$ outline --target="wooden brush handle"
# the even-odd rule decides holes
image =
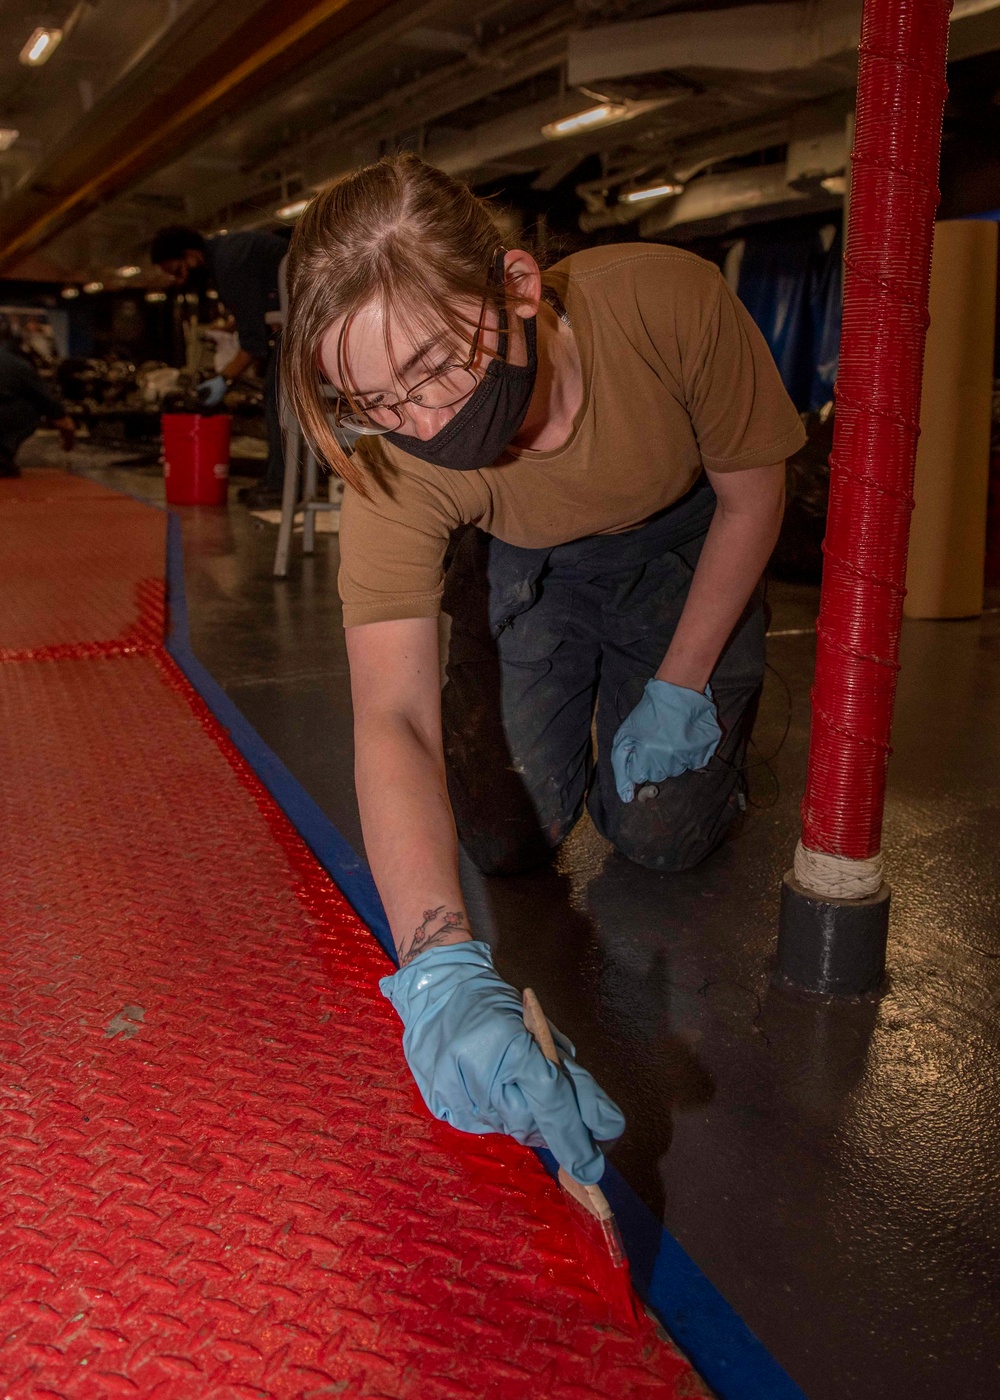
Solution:
[[[561,1064],[561,1058],[537,996],[530,987],[523,991],[522,1011],[525,1028],[533,1037],[547,1059],[557,1066]],[[579,1183],[560,1166],[558,1173],[559,1184],[589,1213],[602,1222],[613,1220],[611,1208],[600,1188]]]
[[[523,993],[522,1004],[524,1026],[533,1037],[547,1059],[557,1066],[561,1064],[561,1058],[537,996],[531,988],[526,988]]]

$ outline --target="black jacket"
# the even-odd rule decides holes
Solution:
[[[60,419],[65,411],[62,403],[51,394],[31,364],[8,346],[0,344],[0,405],[31,405],[40,418]]]
[[[288,242],[278,234],[252,230],[217,236],[207,241],[207,261],[209,272],[222,301],[235,319],[241,347],[261,362],[268,357],[270,332],[264,318],[267,312],[278,310],[278,266],[288,251]]]

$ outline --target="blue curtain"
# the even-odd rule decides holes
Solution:
[[[810,311],[812,331],[812,360],[814,368],[807,407],[815,412],[832,398],[838,365],[841,332],[843,253],[840,227],[826,252],[817,238],[819,256],[814,260],[810,284]]]
[[[800,411],[818,409],[832,397],[840,343],[842,254],[840,228],[826,250],[818,230],[767,235],[764,230],[748,236],[740,269],[738,293],[768,343],[788,393]]]

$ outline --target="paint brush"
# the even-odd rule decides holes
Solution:
[[[605,1281],[608,1300],[619,1319],[630,1327],[649,1327],[649,1321],[632,1285],[627,1258],[614,1214],[606,1197],[599,1187],[579,1183],[559,1165],[557,1181],[570,1201],[574,1219],[601,1256],[611,1264],[611,1272]],[[537,995],[530,987],[523,991],[522,1010],[524,1025],[548,1060],[557,1067],[561,1064],[561,1058]]]

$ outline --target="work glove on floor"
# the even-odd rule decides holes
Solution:
[[[617,792],[623,802],[631,802],[637,788],[704,767],[716,751],[721,735],[710,685],[702,693],[653,678],[647,682],[642,699],[620,726],[612,743],[611,760]]]
[[[197,396],[202,406],[209,407],[216,407],[223,401],[228,387],[226,379],[221,375],[217,375],[203,382],[197,389]]]
[[[594,1185],[603,1174],[604,1158],[595,1142],[620,1138],[625,1126],[624,1116],[587,1071],[575,1063],[573,1045],[553,1027],[553,1037],[564,1060],[560,1068],[548,1062],[523,1024],[521,998],[494,970],[489,946],[479,940],[427,950],[395,974],[381,979],[379,987],[404,1022],[403,1049],[424,1101],[435,1117],[469,1133],[505,1132],[526,1145],[546,1145],[573,1178]]]

